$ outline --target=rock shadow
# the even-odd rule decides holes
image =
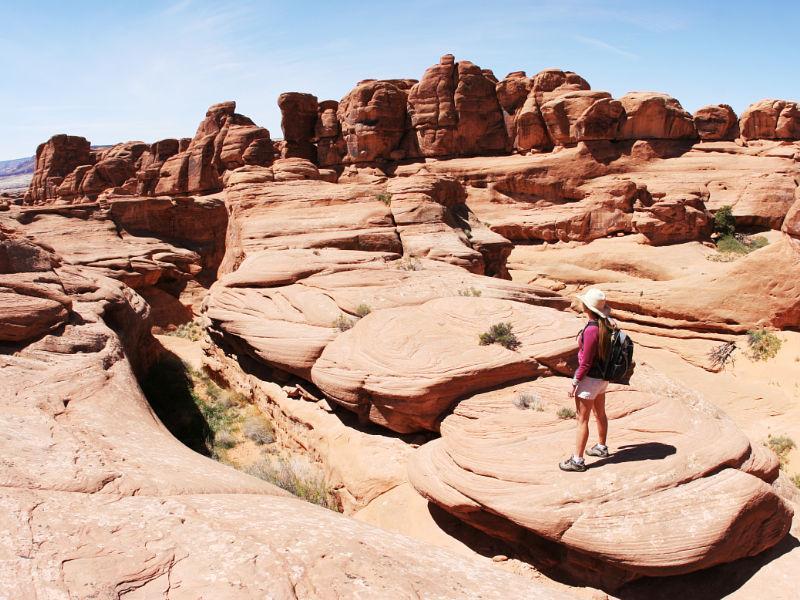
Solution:
[[[612,454],[608,458],[603,458],[588,465],[589,469],[601,467],[605,465],[639,461],[656,460],[660,460],[675,454],[677,450],[675,446],[658,442],[646,442],[638,444],[629,444],[621,446]]]
[[[152,409],[171,434],[189,448],[205,456],[210,456],[207,441],[214,436],[208,424],[198,407],[194,396],[193,385],[186,366],[177,355],[165,350],[139,381],[141,388]]]
[[[756,556],[742,559],[685,575],[645,578],[629,583],[614,593],[621,600],[671,600],[678,597],[689,597],[693,600],[719,600],[732,594],[746,583],[760,570],[766,565],[788,553],[800,549],[800,541],[790,533],[774,547]]]

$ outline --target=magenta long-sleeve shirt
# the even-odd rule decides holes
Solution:
[[[579,336],[578,368],[575,373],[574,380],[579,381],[583,379],[591,368],[597,354],[599,339],[599,327],[595,321],[590,321]]]

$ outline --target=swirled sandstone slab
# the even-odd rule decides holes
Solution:
[[[39,598],[167,598],[191,600],[205,596],[217,599],[264,598],[508,598],[515,595],[544,600],[564,597],[528,580],[492,567],[486,560],[469,559],[371,527],[301,501],[274,486],[195,453],[175,439],[157,419],[139,389],[132,367],[142,372],[155,356],[146,302],[123,283],[99,275],[96,268],[74,265],[59,266],[54,256],[16,237],[1,240],[0,270],[9,271],[7,250],[13,259],[14,276],[55,277],[66,320],[54,333],[39,330],[36,340],[0,338],[0,597],[24,600]],[[27,295],[24,281],[10,294]],[[36,304],[28,306],[32,321],[39,318]]]
[[[359,414],[362,419],[374,422],[401,433],[438,429],[438,419],[457,399],[474,392],[525,378],[532,378],[553,371],[572,372],[567,360],[577,352],[576,335],[580,328],[579,318],[554,309],[489,298],[457,296],[432,300],[419,305],[380,310],[368,315],[327,345],[311,371],[311,379],[331,400]],[[494,323],[510,323],[520,344],[514,351],[497,344],[480,345],[478,337]]]
[[[793,510],[768,485],[778,475],[774,459],[755,449],[733,421],[710,404],[649,368],[640,367],[630,387],[611,385],[607,394],[611,457],[596,459],[587,456],[589,470],[583,473],[561,472],[556,465],[573,450],[575,422],[558,418],[557,409],[574,404],[567,394],[570,384],[567,378],[549,377],[525,384],[480,394],[462,401],[441,424],[442,437],[421,447],[409,461],[411,483],[428,499],[484,531],[515,543],[549,566],[583,580],[612,587],[640,576],[682,574],[759,553],[780,541],[790,528]],[[530,409],[520,409],[513,403],[520,393],[528,394]]]
[[[213,286],[206,302],[206,313],[216,328],[225,333],[229,342],[243,344],[243,349],[260,361],[306,378],[310,377],[311,368],[327,346],[341,332],[336,320],[355,323],[361,306],[367,306],[373,313],[400,306],[416,306],[437,298],[456,298],[465,293],[565,308],[568,302],[560,296],[543,288],[518,284],[499,279],[475,275],[451,264],[430,260],[410,262],[395,260],[396,254],[330,249],[266,250],[250,255],[236,271],[225,276]]]

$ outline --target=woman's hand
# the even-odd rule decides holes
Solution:
[[[577,383],[573,382],[571,387],[568,393],[568,397],[573,398],[575,397],[575,392],[577,387]]]

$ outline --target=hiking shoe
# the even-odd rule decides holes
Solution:
[[[587,466],[584,462],[580,462],[573,460],[575,459],[571,457],[559,463],[559,468],[564,471],[583,472],[587,470]]]
[[[587,456],[600,457],[609,457],[608,447],[603,447],[598,443],[591,448],[586,451]]]

